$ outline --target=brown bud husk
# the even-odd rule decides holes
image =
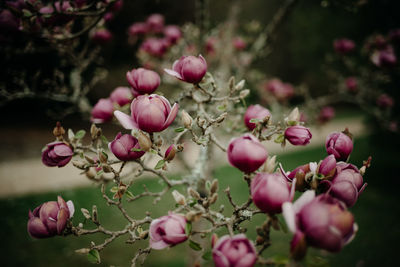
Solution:
[[[190,129],[191,129],[193,120],[191,116],[184,110],[182,110],[181,115],[182,124],[183,124],[185,128]]]
[[[218,191],[219,183],[217,179],[214,179],[211,184],[210,189],[210,193],[213,194],[217,192]]]
[[[87,168],[85,168],[86,164],[85,163],[80,161],[72,160],[72,162],[73,166],[74,166],[79,169],[83,170]]]
[[[95,168],[91,168],[85,173],[87,177],[87,178],[91,179],[95,179],[96,175],[96,173],[94,169]]]
[[[176,203],[178,203],[180,205],[184,205],[186,204],[186,200],[184,196],[176,190],[175,189],[172,193],[173,196]]]
[[[209,201],[210,204],[214,204],[217,200],[218,198],[218,194],[216,193],[214,193],[211,197]]]
[[[152,146],[152,143],[149,137],[145,134],[139,131],[138,136],[138,140],[140,147],[143,151],[149,151]]]
[[[198,200],[202,198],[201,197],[199,193],[192,188],[190,187],[189,186],[188,191],[189,195]]]
[[[62,140],[62,135],[66,134],[65,133],[65,131],[63,127],[62,127],[60,122],[58,122],[57,121],[56,126],[53,130],[53,135],[59,139],[61,137]]]
[[[100,128],[96,127],[96,125],[94,124],[92,124],[90,130],[92,140],[95,140],[101,136],[102,132]]]

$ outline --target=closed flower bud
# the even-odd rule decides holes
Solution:
[[[326,140],[325,146],[328,154],[333,154],[338,161],[340,160],[345,161],[347,160],[353,149],[353,143],[350,137],[345,134],[341,132],[334,132],[330,134],[329,134]]]
[[[256,123],[250,122],[251,119],[258,119],[262,120],[266,118],[271,116],[271,114],[269,110],[257,104],[258,105],[252,105],[248,107],[244,115],[244,122],[247,127],[249,130],[253,130],[256,126]]]
[[[207,70],[207,64],[204,58],[200,54],[198,57],[192,56],[183,56],[178,60],[173,63],[172,69],[164,69],[165,72],[170,75],[175,77],[180,80],[190,83],[196,84],[200,82],[206,74]]]
[[[294,196],[294,183],[292,187],[286,179],[279,173],[270,174],[268,173],[259,173],[252,179],[251,186],[251,194],[254,204],[264,212],[270,214],[276,214],[281,212],[281,208],[283,203],[288,201],[292,201]]]
[[[61,125],[60,122],[57,122],[56,126],[53,130],[53,135],[56,137],[63,137],[61,136],[65,134],[65,130],[64,129]]]
[[[158,87],[160,84],[160,76],[156,72],[142,68],[138,68],[127,72],[126,77],[128,81],[128,82],[137,93],[142,94],[150,94],[154,92]]]
[[[288,128],[287,128],[284,133],[285,138],[293,145],[308,145],[312,137],[312,135],[309,129],[303,126],[292,126]]]
[[[51,237],[57,235],[61,235],[66,227],[68,220],[73,216],[74,212],[74,206],[72,201],[65,202],[62,197],[58,196],[57,201],[52,201],[46,202],[35,208],[33,212],[29,211],[29,220],[27,226],[28,233],[35,238],[44,238]]]
[[[392,47],[390,46],[389,45],[386,49],[382,50],[375,51],[371,56],[371,60],[376,66],[381,67],[391,67],[395,66],[397,62],[397,58]]]
[[[128,35],[133,37],[134,36],[143,35],[147,33],[149,29],[147,24],[143,22],[136,22],[138,23],[133,23],[128,29]]]
[[[219,183],[217,179],[214,179],[211,184],[210,189],[210,193],[212,194],[217,192],[218,191]]]
[[[138,140],[134,137],[128,134],[123,135],[120,133],[118,133],[114,140],[108,145],[111,152],[119,159],[123,161],[128,161],[137,159],[144,155],[145,152],[141,150]]]
[[[247,267],[251,267],[255,264],[257,259],[257,255],[256,250],[252,242],[248,240],[244,234],[239,234],[232,237],[228,235],[223,236],[218,240],[213,248],[212,253],[214,263],[216,267],[225,267],[234,266]]]
[[[350,77],[345,80],[345,84],[348,91],[352,92],[356,92],[358,89],[358,83],[356,78],[354,77]]]
[[[297,261],[299,261],[304,258],[305,255],[307,250],[307,245],[305,235],[301,231],[297,231],[294,236],[290,244],[290,247],[291,257]]]
[[[149,137],[145,134],[139,131],[138,135],[138,139],[139,145],[142,151],[149,151],[151,149],[152,145],[152,143]]]
[[[170,161],[173,160],[176,154],[176,150],[174,145],[170,145],[166,151],[164,156],[164,160],[166,161]]]
[[[245,49],[246,47],[246,43],[241,37],[237,37],[233,39],[233,45],[236,50],[240,51]]]
[[[169,215],[161,217],[152,221],[150,225],[149,233],[150,237],[150,248],[158,250],[184,242],[187,238],[186,233],[185,235],[186,220],[184,216],[179,214],[170,213]]]
[[[285,83],[280,80],[275,78],[276,79],[272,79],[264,84],[264,86],[265,90],[270,92],[277,100],[281,101],[285,101],[294,96],[294,90],[293,86],[289,83]]]
[[[315,198],[315,191],[307,191],[293,204],[289,202],[283,203],[283,215],[290,231],[295,234],[293,245],[301,242],[302,235],[296,232],[300,231],[304,234],[307,245],[327,250],[331,252],[339,252],[343,246],[350,242],[353,238],[357,229],[353,215],[337,200],[326,194],[322,194]]]
[[[191,129],[192,124],[193,120],[191,116],[184,110],[182,110],[181,114],[182,124],[183,124],[185,128],[190,129]]]
[[[218,198],[218,194],[214,193],[209,200],[210,205],[215,203],[216,202]]]
[[[240,98],[243,99],[247,97],[250,93],[250,90],[249,89],[245,89],[241,91],[239,95]]]
[[[109,121],[113,118],[114,105],[110,99],[100,99],[93,108],[91,114],[91,121],[95,123],[103,123]]]
[[[386,94],[381,94],[377,99],[376,101],[377,105],[383,109],[390,108],[394,105],[394,101],[393,98]]]
[[[109,30],[105,29],[98,29],[100,30],[96,30],[92,35],[91,38],[93,41],[94,42],[101,45],[104,45],[108,43],[113,39],[113,35],[112,34]]]
[[[63,142],[55,141],[57,142],[53,142],[46,145],[46,149],[42,152],[42,161],[46,166],[51,167],[57,166],[58,167],[62,167],[69,163],[69,162],[72,158],[73,154],[73,150],[70,146]]]
[[[218,237],[214,232],[211,237],[211,247],[213,248],[217,242],[218,241]]]
[[[169,25],[165,27],[163,32],[165,36],[170,42],[170,43],[175,44],[182,36],[182,35],[181,31],[179,27],[175,25]]]
[[[129,129],[139,129],[149,133],[160,132],[164,130],[173,122],[176,117],[178,110],[179,105],[176,103],[171,107],[170,103],[165,97],[154,94],[148,95],[143,95],[139,96],[132,101],[131,106],[131,116],[119,111],[114,112],[115,116],[119,121],[124,128]]]
[[[186,203],[185,197],[180,193],[176,190],[175,190],[171,192],[173,193],[172,194],[175,201],[177,203],[180,205],[185,205]]]
[[[335,155],[329,155],[321,162],[319,166],[318,173],[324,175],[326,179],[327,178],[330,178],[334,176],[336,172],[336,160],[334,156]]]
[[[325,123],[329,121],[335,117],[335,109],[333,107],[327,106],[321,109],[317,119],[321,123]]]
[[[190,186],[188,189],[188,194],[193,197],[193,198],[197,200],[201,199],[201,197],[199,193],[192,188]]]
[[[168,40],[164,38],[147,38],[142,44],[140,48],[140,50],[141,50],[155,57],[162,58],[163,56],[166,52],[170,44]]]
[[[147,18],[146,23],[147,24],[150,31],[157,33],[161,32],[164,26],[164,16],[160,14],[152,14]]]
[[[266,160],[268,155],[267,151],[263,145],[259,142],[257,138],[250,134],[246,134],[241,137],[236,138],[231,141],[228,147],[227,153],[230,164],[235,167],[246,173],[251,173],[258,169]]]
[[[340,54],[345,54],[351,52],[355,47],[355,43],[351,40],[343,38],[341,39],[336,39],[333,44],[334,48],[335,51]]]
[[[130,103],[132,101],[133,97],[131,92],[129,88],[127,87],[117,87],[110,95],[110,99],[112,102],[117,104],[122,107],[123,106]]]
[[[73,160],[72,162],[73,166],[82,170],[86,169],[85,166],[86,164],[83,162],[79,161],[75,161]]]

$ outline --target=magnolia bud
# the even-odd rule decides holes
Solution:
[[[241,80],[240,82],[236,84],[235,88],[236,90],[240,90],[243,89],[243,88],[245,84],[245,80]]]
[[[83,215],[87,220],[91,219],[91,216],[88,210],[84,208],[81,208],[81,211]]]
[[[106,164],[102,165],[102,168],[105,173],[109,173],[112,172],[112,167]]]
[[[91,164],[95,164],[96,163],[94,159],[86,155],[84,156],[87,162]]]
[[[289,115],[285,118],[285,122],[290,125],[294,123],[295,121],[297,125],[297,122],[299,122],[301,116],[298,108],[297,107],[293,109]]]
[[[98,157],[101,163],[107,163],[108,157],[107,153],[102,150],[99,150],[98,153]]]
[[[143,151],[149,151],[152,145],[152,143],[149,137],[140,131],[138,133],[138,140],[140,147]]]
[[[99,128],[95,126],[97,125],[93,124],[92,123],[90,131],[91,135],[91,138],[94,140],[101,136],[102,132],[100,128]]]
[[[63,127],[62,127],[60,122],[58,122],[57,121],[56,126],[53,130],[53,135],[58,138],[58,137],[62,137],[63,134],[65,134],[65,131]]]
[[[87,177],[87,178],[91,179],[95,179],[96,175],[96,173],[94,169],[92,168],[91,168],[85,173]]]
[[[191,116],[184,110],[182,110],[181,115],[182,124],[183,124],[185,128],[190,129],[191,129],[192,122],[193,120]]]
[[[198,214],[194,211],[192,211],[188,212],[185,216],[187,221],[191,222],[194,221],[197,215]]]
[[[365,174],[366,170],[366,166],[362,166],[359,170],[360,174],[363,176]]]
[[[218,181],[217,179],[214,179],[211,184],[210,189],[211,194],[216,193],[218,190],[218,184],[219,186]]]
[[[169,161],[173,160],[176,154],[176,150],[174,145],[172,145],[166,150],[164,158],[165,161]]]
[[[92,219],[94,223],[98,223],[98,215],[97,206],[95,205],[93,205],[92,210]]]
[[[250,94],[250,90],[249,89],[245,89],[241,91],[239,96],[241,97],[239,98],[243,98],[242,99],[246,97]]]
[[[277,163],[276,162],[276,157],[275,155],[273,156],[268,158],[265,164],[264,165],[264,172],[269,173],[273,173],[275,171]]]
[[[218,194],[216,193],[214,193],[209,200],[210,205],[211,204],[213,204],[217,201],[218,197]]]
[[[146,239],[148,237],[149,231],[142,231],[139,236],[141,239]]]
[[[72,162],[73,166],[77,167],[76,168],[84,170],[85,169],[85,165],[86,165],[84,162],[78,161],[73,160]]]
[[[186,203],[185,197],[180,193],[176,190],[175,189],[172,193],[173,196],[176,203],[178,203],[180,205],[185,205]]]
[[[201,198],[200,194],[192,188],[190,186],[188,189],[188,194],[194,198],[198,200]]]

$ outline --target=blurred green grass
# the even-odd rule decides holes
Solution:
[[[110,229],[118,230],[124,227],[126,223],[122,218],[116,207],[107,207],[101,196],[99,188],[91,187],[22,197],[4,199],[0,200],[0,210],[1,214],[0,225],[2,266],[91,266],[85,256],[75,254],[74,250],[88,246],[92,240],[97,244],[103,241],[105,236],[101,234],[78,237],[58,237],[40,240],[33,239],[27,234],[26,227],[28,216],[28,210],[34,208],[44,201],[55,200],[57,195],[62,195],[65,200],[73,199],[76,209],[74,220],[75,225],[84,220],[80,211],[81,207],[91,210],[91,205],[97,205],[99,213],[100,222]],[[371,137],[364,137],[355,140],[355,150],[352,155],[351,162],[360,166],[363,160],[371,154],[377,158],[368,172],[365,179],[370,184],[355,206],[351,209],[355,217],[360,229],[354,241],[343,249],[340,254],[331,254],[315,249],[309,249],[307,259],[302,263],[306,266],[392,266],[392,259],[396,252],[397,241],[400,237],[400,229],[398,225],[396,216],[400,214],[400,209],[397,203],[399,199],[394,187],[379,186],[384,178],[388,179],[389,171],[382,175],[382,169],[388,161],[394,162],[390,150],[376,150],[371,143]],[[225,205],[225,213],[230,212],[230,208],[223,190],[229,186],[234,200],[238,203],[245,201],[248,195],[248,190],[245,183],[241,178],[241,173],[231,166],[225,166],[215,170],[214,177],[220,181],[220,190],[219,199],[215,206]],[[130,266],[130,261],[139,247],[147,246],[149,240],[143,241],[139,244],[129,245],[124,244],[126,237],[119,238],[101,252],[102,266]],[[189,248],[186,242],[170,249],[152,252],[145,262],[144,266],[186,266]],[[129,214],[135,218],[142,218],[147,210],[153,218],[166,214],[169,208],[174,207],[174,203],[171,195],[167,193],[157,205],[152,205],[152,199],[146,198],[125,205]],[[278,156],[278,160],[283,163],[285,169],[289,170],[301,164],[311,161],[317,161],[325,156],[324,147],[293,153]],[[276,255],[287,256],[291,234],[286,234],[272,230],[272,241],[273,245],[264,252],[264,256],[268,257]],[[150,191],[155,191],[161,188],[158,180],[147,178],[135,183],[131,190],[133,194],[140,193],[143,189],[142,184],[146,184]],[[251,238],[255,238],[255,227],[263,223],[266,218],[262,213],[253,217],[252,221],[241,224],[248,229],[246,235]],[[87,222],[86,228],[95,227]],[[217,233],[221,235],[225,233],[224,229]],[[182,193],[184,188],[178,188]]]

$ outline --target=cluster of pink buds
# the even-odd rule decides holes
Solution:
[[[355,42],[349,39],[343,38],[342,39],[338,39],[334,40],[333,47],[334,45],[334,50],[339,54],[346,54],[354,50],[355,46]]]
[[[128,34],[131,41],[135,43],[138,38],[144,38],[143,42],[141,46],[141,50],[155,57],[162,57],[169,48],[177,43],[182,37],[182,33],[179,27],[175,25],[164,25],[165,18],[160,14],[152,14],[147,18],[145,22],[136,22],[131,25],[128,30]]]

